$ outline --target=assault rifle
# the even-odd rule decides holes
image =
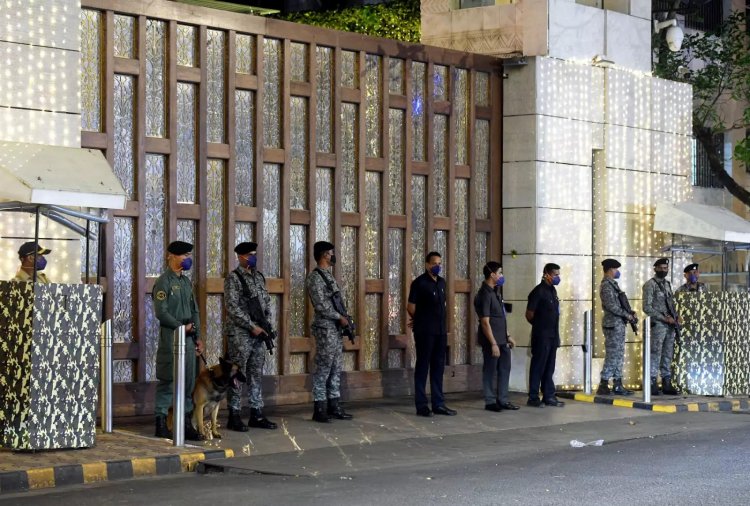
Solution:
[[[632,309],[629,303],[626,293],[623,291],[618,291],[618,297],[621,308],[633,316],[636,313]],[[626,320],[630,325],[633,331],[637,336],[638,332],[638,319],[629,319],[631,320]]]
[[[349,315],[341,295],[341,291],[334,291],[331,297],[331,301],[335,311],[342,315],[348,322],[347,326],[342,326],[338,323],[343,335],[348,337],[351,343],[354,344],[355,340],[356,327],[354,322],[350,315]],[[326,284],[329,290],[333,290],[333,286],[323,274],[319,268],[315,268],[317,272]]]
[[[674,298],[665,295],[665,299],[667,310],[667,315],[673,319],[674,321],[673,327],[675,331],[675,341],[678,345],[681,344],[681,326],[679,322],[679,318],[674,302]]]
[[[244,296],[247,298],[248,308],[248,315],[253,322],[266,332],[256,336],[264,342],[266,348],[270,355],[273,355],[273,350],[275,346],[274,342],[277,336],[277,333],[266,316],[265,312],[261,306],[259,298],[251,295],[246,281],[241,274],[235,272],[242,286]]]

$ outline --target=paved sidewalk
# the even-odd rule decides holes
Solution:
[[[578,392],[559,392],[558,397],[584,402],[611,405],[616,407],[633,408],[665,413],[688,412],[712,412],[727,411],[740,412],[750,410],[750,399],[743,397],[732,398],[683,395],[674,396],[660,395],[651,397],[651,402],[647,403],[643,402],[642,392],[636,392],[631,396],[626,396],[586,394]]]

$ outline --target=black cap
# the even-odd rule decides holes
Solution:
[[[694,270],[698,270],[699,266],[699,264],[697,263],[693,263],[688,265],[684,268],[684,273],[687,273]]]
[[[239,255],[245,255],[251,253],[249,252],[257,251],[257,243],[253,242],[242,242],[235,247],[234,252]]]
[[[168,245],[167,249],[168,253],[176,255],[183,255],[192,252],[193,248],[193,245],[189,243],[181,241],[174,241]]]
[[[326,241],[319,241],[314,244],[314,257],[317,262],[321,255],[327,251],[333,250],[335,246],[331,243]]]
[[[669,259],[667,258],[660,258],[654,263],[654,267],[656,267],[662,265],[669,265]]]
[[[603,267],[605,271],[614,268],[618,268],[622,265],[621,264],[620,262],[614,259],[610,258],[606,259],[601,262]]]
[[[38,254],[43,255],[50,254],[51,250],[40,246],[35,242],[26,242],[19,248],[18,253],[19,257],[22,257],[33,254],[36,251]]]

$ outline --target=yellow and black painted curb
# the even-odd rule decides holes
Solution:
[[[671,413],[684,412],[714,412],[741,411],[750,409],[750,401],[747,399],[733,399],[717,401],[693,402],[670,404],[664,404],[646,403],[641,401],[628,399],[624,397],[590,395],[572,392],[559,392],[555,395],[559,397],[584,402],[611,405],[618,407],[641,409],[657,412]]]
[[[80,484],[129,479],[139,477],[166,475],[194,471],[200,461],[223,458],[230,458],[234,456],[232,449],[225,449],[181,454],[108,461],[101,461],[82,464],[61,465],[52,467],[42,467],[25,470],[0,472],[0,494],[11,493]]]

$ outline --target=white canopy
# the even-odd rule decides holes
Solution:
[[[125,209],[126,196],[121,184],[101,152],[97,150],[4,141],[0,141],[0,201],[14,201],[23,203],[107,209]]]
[[[657,231],[727,242],[750,243],[750,222],[723,207],[700,204],[689,202],[657,204],[654,228]]]

